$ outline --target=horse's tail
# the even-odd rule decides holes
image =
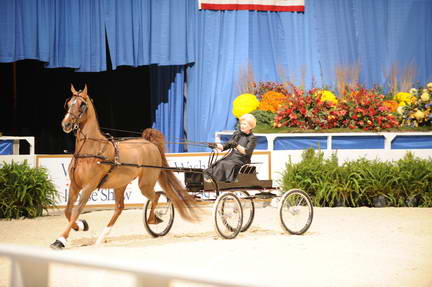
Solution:
[[[187,191],[182,184],[174,174],[171,170],[167,170],[161,169],[161,173],[158,180],[160,185],[166,193],[168,198],[172,201],[174,205],[178,210],[183,218],[190,221],[194,221],[199,220],[197,203],[191,195]],[[148,128],[143,131],[142,136],[145,139],[156,145],[158,147],[162,160],[162,167],[169,167],[165,154],[165,142],[163,134],[159,130]]]

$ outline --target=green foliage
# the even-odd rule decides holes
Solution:
[[[410,206],[413,200],[418,200],[420,205],[431,207],[432,205],[431,198],[432,200],[432,161],[430,160],[415,158],[412,153],[407,153],[405,157],[397,162],[397,168],[396,172],[399,178],[399,187],[398,191],[399,195],[399,199],[404,199],[406,202],[398,202],[399,206],[404,204]]]
[[[328,160],[324,158],[323,152],[310,149],[303,151],[301,163],[294,164],[290,161],[286,164],[286,168],[282,175],[280,185],[284,191],[293,188],[302,188],[311,195],[315,206],[348,206],[352,207],[363,206],[374,206],[377,198],[384,198],[388,206],[417,206],[432,207],[432,160],[415,158],[410,152],[403,159],[393,162],[383,162],[376,160],[368,160],[363,158],[353,161],[346,162],[339,166],[337,157],[334,153]]]
[[[48,177],[47,169],[41,168],[31,168],[26,162],[20,163],[11,162],[13,163],[4,163],[0,168],[0,218],[6,218],[10,219],[14,218],[27,217],[31,218],[41,216],[44,210],[54,205],[56,201],[57,192],[53,183]]]
[[[265,127],[269,128],[273,127],[275,113],[269,112],[271,111],[256,110],[251,113],[252,114],[255,116],[257,123],[260,127]]]

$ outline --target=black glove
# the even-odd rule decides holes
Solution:
[[[216,149],[217,148],[217,144],[215,143],[208,143],[208,147],[212,149]]]
[[[239,144],[235,141],[232,140],[230,141],[226,144],[226,147],[227,149],[232,148],[236,148],[238,145]]]

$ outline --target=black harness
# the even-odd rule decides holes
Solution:
[[[72,106],[76,104],[76,99],[75,99],[75,103],[74,101],[69,108],[67,114],[64,116],[70,115],[73,119],[73,129],[75,133],[79,128],[79,122],[82,117],[86,112],[88,108],[87,103],[85,98],[80,95],[81,91],[80,91],[78,92],[72,96],[72,98],[81,98],[82,100],[80,107],[80,111],[79,115],[75,115],[74,113],[70,112]],[[68,102],[69,100],[65,101]]]
[[[76,137],[78,133],[82,134],[84,143],[81,146],[80,150],[73,155],[74,159],[75,159],[73,167],[72,166],[73,174],[75,173],[77,159],[82,158],[95,158],[100,159],[105,162],[109,160],[107,157],[101,154],[81,154],[80,152],[84,145],[87,140],[102,141],[99,139],[95,139],[89,138],[81,132],[79,125],[79,121],[86,112],[88,108],[88,106],[85,98],[80,95],[82,91],[79,91],[75,94],[73,94],[72,98],[76,97],[82,99],[80,107],[80,114],[76,115],[70,111],[72,106],[76,104],[76,100],[70,106],[66,115],[71,115],[73,122],[73,130]],[[120,165],[119,158],[119,153],[118,142],[120,142],[110,135],[109,134],[107,140],[113,145],[114,151],[114,159],[113,163],[108,171],[101,179],[97,187],[98,189],[107,181],[109,174],[113,171],[116,166]]]

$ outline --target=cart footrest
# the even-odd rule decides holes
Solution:
[[[254,194],[255,198],[264,199],[268,199],[272,198],[277,197],[277,195],[273,193],[269,192],[260,192],[258,193]]]

